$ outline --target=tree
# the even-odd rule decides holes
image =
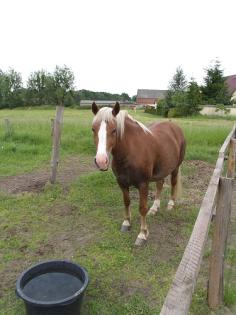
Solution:
[[[2,108],[4,103],[4,81],[5,79],[3,71],[0,69],[0,108]]]
[[[187,86],[187,81],[183,71],[181,67],[178,67],[176,70],[176,72],[173,77],[171,81],[169,86],[169,90],[173,91],[174,92],[185,91]]]
[[[28,100],[28,104],[35,105],[41,105],[48,104],[47,85],[47,79],[48,73],[43,70],[39,70],[41,71],[36,71],[30,74],[30,75],[27,82],[27,86],[28,92],[27,90]]]
[[[220,62],[217,59],[212,66],[211,64],[206,70],[206,75],[204,79],[205,84],[202,88],[203,96],[204,100],[209,104],[223,104],[225,105],[230,103],[230,99],[224,77]]]
[[[56,66],[56,68],[53,74],[53,75],[47,77],[47,86],[48,86],[51,93],[52,93],[52,97],[57,105],[64,105],[66,96],[73,94],[74,88],[74,75],[71,69],[64,65],[63,67]]]
[[[131,98],[132,101],[135,102],[136,102],[137,96],[138,95],[133,95]]]
[[[1,98],[0,96],[1,102],[1,107],[7,107],[11,108],[19,106],[21,106],[23,103],[21,94],[23,89],[22,80],[21,74],[17,72],[13,69],[10,69],[6,72],[0,72],[0,80]]]
[[[163,113],[165,113],[165,115],[169,115],[169,110],[173,108],[176,108],[172,110],[171,111],[171,115],[176,116],[181,116],[185,115],[185,110],[187,99],[186,89],[187,87],[187,81],[183,71],[181,67],[178,67],[175,74],[170,82],[168,91],[166,97],[165,102],[163,102],[163,109],[164,107]]]
[[[126,101],[126,100],[130,101],[130,96],[126,93],[118,94],[114,94],[106,92],[97,92],[86,90],[83,89],[83,90],[76,91],[76,100],[98,100],[121,101]]]
[[[131,99],[130,96],[126,93],[123,92],[121,95],[121,99],[123,102],[128,101],[132,100]]]
[[[195,114],[198,113],[200,109],[199,105],[201,104],[202,100],[202,96],[200,88],[197,83],[192,77],[191,80],[188,85],[187,92],[187,102],[188,106],[187,111],[189,115]]]

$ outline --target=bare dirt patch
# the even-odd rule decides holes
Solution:
[[[33,263],[31,262],[46,260],[55,258],[60,259],[72,259],[78,248],[85,247],[102,235],[101,227],[97,226],[96,222],[83,222],[82,216],[76,223],[73,217],[79,215],[79,209],[70,203],[60,201],[54,204],[46,210],[50,215],[49,225],[58,217],[67,218],[67,225],[63,224],[56,228],[51,230],[50,237],[43,242],[32,252],[32,249],[28,248],[27,244],[23,244],[19,251],[24,254],[24,259],[20,258],[9,262],[6,268],[0,272],[0,276],[2,280],[0,284],[0,291],[4,293],[4,288],[8,288],[14,284],[17,277],[21,271]],[[149,244],[154,248],[152,253],[148,258],[151,268],[161,262],[166,261],[174,257],[177,252],[181,252],[188,238],[181,234],[181,226],[185,223],[184,218],[171,217],[170,213],[161,224],[158,215],[149,222],[150,232]],[[183,210],[187,212],[190,207],[198,206],[202,199],[207,187],[214,168],[215,167],[203,161],[186,161],[184,164],[185,171],[183,177],[184,195],[181,203]],[[10,193],[33,192],[37,192],[41,191],[48,180],[49,176],[48,170],[40,170],[33,173],[6,178],[0,181],[0,189]],[[58,175],[58,182],[66,186],[79,176],[95,170],[92,159],[78,156],[69,158],[60,164]],[[148,288],[144,285],[133,280],[128,282],[122,280],[118,285],[118,291],[124,296],[128,298],[136,293],[148,296],[150,292]],[[19,234],[28,235],[29,233],[25,226],[20,230],[17,229],[10,231],[10,235]],[[137,200],[138,196],[137,189],[131,191],[132,198]],[[150,196],[154,198],[154,191],[150,191]],[[134,249],[137,255],[142,249]],[[132,224],[139,225],[139,220]],[[169,185],[168,179],[166,185]],[[121,212],[123,207],[121,203]],[[120,216],[122,219],[122,211]],[[72,218],[68,221],[68,217]]]
[[[49,166],[44,169],[41,169],[27,174],[5,177],[7,178],[0,179],[0,191],[16,194],[26,192],[32,192],[36,193],[42,191],[45,185],[49,181],[50,173],[50,168]],[[62,161],[58,168],[57,181],[65,187],[79,176],[95,170],[92,157],[86,156],[71,156]]]
[[[190,202],[194,205],[199,206],[201,203],[204,195],[206,191],[209,184],[210,179],[213,173],[215,166],[206,162],[197,160],[192,160],[194,161],[185,161],[184,164],[185,169],[187,170],[186,175],[182,176],[183,180],[183,201],[186,202]]]

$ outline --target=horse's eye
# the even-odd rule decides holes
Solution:
[[[96,129],[92,128],[92,132],[95,132],[95,130]]]
[[[116,129],[113,129],[112,132],[112,134],[116,133]]]

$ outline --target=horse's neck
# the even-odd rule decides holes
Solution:
[[[115,148],[112,151],[113,156],[122,159],[122,158],[126,159],[128,151],[129,153],[132,146],[132,142],[136,143],[138,145],[141,141],[140,137],[146,137],[148,136],[136,122],[131,120],[132,119],[127,118],[125,121],[124,133],[122,139],[118,138],[117,141]],[[143,145],[143,140],[142,143]],[[144,144],[145,146],[145,141]]]

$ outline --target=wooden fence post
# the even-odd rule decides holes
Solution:
[[[226,246],[228,230],[228,226],[230,218],[233,183],[233,179],[229,178],[225,178],[221,177],[219,183],[219,191],[218,200],[215,219],[214,220],[213,232],[212,247],[212,251],[210,261],[209,278],[208,297],[208,301],[209,307],[214,309],[218,307],[223,301],[223,289],[224,257]]]
[[[230,178],[234,178],[235,174],[235,161],[236,145],[236,139],[232,139],[230,140],[229,151],[228,161],[227,170],[227,177]]]
[[[53,185],[54,184],[56,180],[57,166],[58,168],[59,158],[59,152],[60,142],[61,130],[62,122],[63,118],[64,106],[61,105],[56,107],[56,116],[53,125],[53,146],[52,150],[51,167],[51,174],[50,181]]]
[[[53,138],[54,132],[54,120],[52,117],[51,122],[51,135]]]
[[[12,127],[9,119],[5,119],[4,122],[5,120],[5,137],[10,137],[12,134]]]

